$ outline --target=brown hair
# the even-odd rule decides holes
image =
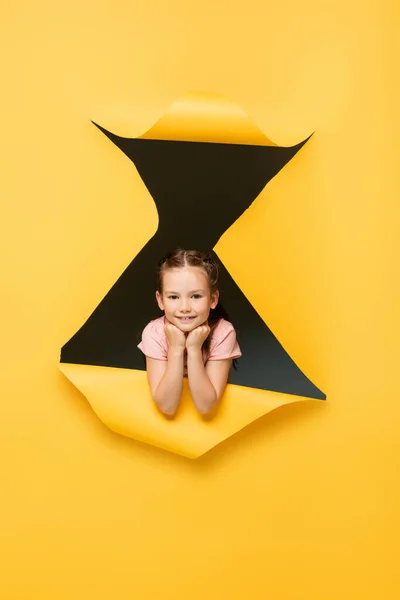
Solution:
[[[164,272],[169,269],[180,268],[190,266],[202,268],[206,272],[209,285],[210,294],[213,295],[218,289],[219,265],[213,254],[194,250],[178,249],[166,255],[158,264],[157,273],[157,290],[162,294],[162,280]],[[219,303],[215,309],[211,309],[208,321],[210,332],[203,344],[203,348],[208,352],[212,335],[214,330],[221,318],[229,319],[222,306]]]

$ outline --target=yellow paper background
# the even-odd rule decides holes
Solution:
[[[389,2],[281,2],[273,6],[259,0],[241,4],[230,2],[82,2],[57,3],[40,0],[34,3],[16,1],[3,7],[1,25],[1,270],[2,341],[0,447],[2,459],[0,597],[6,599],[193,599],[354,600],[396,599],[400,593],[396,555],[400,505],[398,365],[399,317],[398,248],[399,213],[394,172],[398,159],[397,12]],[[215,91],[238,103],[268,138],[281,145],[292,145],[315,131],[315,135],[218,244],[217,251],[245,293],[304,372],[326,392],[329,401],[293,403],[265,416],[194,462],[112,433],[102,424],[79,393],[57,370],[59,348],[76,330],[157,228],[156,210],[132,164],[90,124],[91,119],[135,136],[149,130],[174,100],[188,90]]]

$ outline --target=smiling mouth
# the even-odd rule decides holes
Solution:
[[[197,317],[177,317],[180,321],[187,322],[189,322],[196,318]]]

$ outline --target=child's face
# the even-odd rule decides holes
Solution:
[[[183,267],[185,268],[169,269],[163,274],[163,291],[161,295],[157,290],[156,295],[158,304],[161,310],[164,310],[167,320],[179,328],[182,332],[188,332],[205,323],[209,317],[210,309],[214,309],[218,302],[218,291],[211,298],[207,275],[201,267]]]

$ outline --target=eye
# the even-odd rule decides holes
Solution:
[[[202,295],[200,294],[194,294],[192,297],[196,299],[198,299],[202,297]]]
[[[175,295],[172,295],[168,296],[168,299],[175,299],[178,297]]]

